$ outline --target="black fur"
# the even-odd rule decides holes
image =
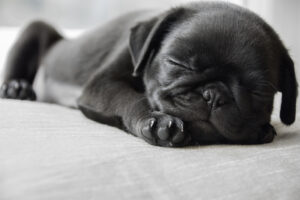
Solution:
[[[87,118],[120,128],[134,135],[142,138],[150,144],[162,146],[183,146],[198,143],[242,143],[246,144],[271,142],[276,132],[270,124],[274,94],[278,91],[282,92],[282,102],[280,115],[282,122],[288,125],[295,121],[297,86],[293,62],[276,33],[259,17],[247,10],[232,4],[199,2],[185,5],[165,12],[144,11],[127,14],[73,40],[66,40],[50,26],[42,22],[34,22],[25,29],[11,51],[6,68],[5,82],[1,92],[2,97],[22,99],[14,91],[12,82],[26,81],[28,85],[34,81],[36,96],[39,101],[51,102],[80,109]],[[33,89],[29,89],[28,95],[32,95]]]

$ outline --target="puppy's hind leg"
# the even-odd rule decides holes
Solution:
[[[0,88],[0,98],[18,99],[22,99],[35,100],[36,96],[32,88],[32,84],[39,66],[45,54],[51,46],[62,38],[62,37],[54,28],[47,24],[43,22],[39,21],[35,21],[28,25],[22,32],[10,51],[8,56],[4,73],[4,82]]]

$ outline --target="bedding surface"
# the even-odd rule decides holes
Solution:
[[[297,124],[286,128],[275,118],[273,123],[278,133],[273,143],[262,145],[213,145],[184,148],[164,148],[152,146],[139,139],[125,133],[117,129],[88,120],[78,111],[54,105],[13,100],[0,100],[0,200],[7,200],[21,199],[26,200],[52,200],[113,199],[143,200],[152,199],[252,199],[298,199],[300,195],[300,133],[299,115]]]

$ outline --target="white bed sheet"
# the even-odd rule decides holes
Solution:
[[[298,199],[300,195],[300,123],[288,128],[275,121],[274,124],[278,131],[278,135],[272,144],[246,146],[240,145],[213,145],[179,149],[163,148],[152,146],[115,128],[104,125],[88,120],[78,111],[54,105],[13,100],[0,100],[0,200],[16,199],[29,200],[52,200],[62,199],[66,200],[87,199],[126,199],[130,200],[151,199],[274,199]]]

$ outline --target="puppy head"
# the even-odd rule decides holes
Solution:
[[[184,120],[194,139],[200,142],[213,142],[224,141],[249,143],[262,142],[272,128],[269,124],[272,111],[274,94],[278,91],[282,91],[282,101],[280,117],[283,123],[288,124],[294,123],[297,92],[297,85],[293,63],[286,50],[273,30],[262,20],[248,11],[230,4],[213,4],[197,3],[187,7],[176,8],[146,22],[140,23],[132,29],[130,40],[130,50],[134,65],[134,76],[143,76],[149,102],[154,110],[158,110],[178,117]]]

